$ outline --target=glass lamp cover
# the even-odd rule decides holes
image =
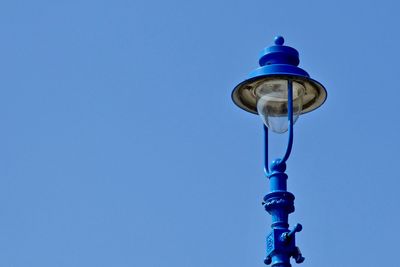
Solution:
[[[288,129],[288,80],[269,80],[262,83],[255,88],[254,92],[257,97],[257,110],[265,125],[274,132],[279,133],[285,133]],[[303,98],[305,89],[302,84],[293,81],[292,90],[293,88],[293,123],[295,123],[301,112],[303,105]]]

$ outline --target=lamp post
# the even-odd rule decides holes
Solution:
[[[291,231],[289,228],[288,217],[290,213],[294,212],[294,195],[287,191],[286,163],[291,153],[293,141],[293,126],[300,114],[310,112],[322,105],[326,99],[327,93],[322,84],[310,78],[309,73],[298,67],[299,61],[299,54],[294,48],[284,45],[284,38],[279,36],[275,38],[275,44],[262,50],[259,61],[260,67],[250,73],[249,78],[237,85],[232,92],[232,100],[239,107],[248,112],[260,115],[264,123],[265,143],[265,153],[264,170],[266,175],[269,179],[270,191],[264,198],[263,204],[265,209],[272,217],[272,230],[266,238],[266,251],[267,255],[264,261],[267,265],[272,264],[273,267],[291,267],[290,258],[293,257],[296,263],[302,263],[304,258],[295,243],[295,234],[303,229],[301,224],[296,224]],[[268,154],[268,129],[277,133],[283,133],[288,131],[288,143],[284,157],[273,160],[269,167]]]

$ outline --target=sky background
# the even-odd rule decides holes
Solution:
[[[263,174],[263,140],[261,119],[237,108],[230,99],[231,89],[257,67],[259,51],[273,43],[274,35],[284,35],[287,44],[300,51],[300,66],[328,88],[328,100],[320,109],[299,118],[296,124],[293,152],[288,162],[288,190],[296,195],[296,211],[290,218],[291,224],[301,222],[304,228],[297,236],[297,243],[306,258],[303,267],[396,266],[400,234],[399,163],[400,31],[399,2],[393,0],[369,1],[273,1],[269,0],[235,1],[210,0],[196,1],[87,0],[73,1],[0,1],[0,267],[163,267],[262,267],[265,254],[265,236],[269,232],[270,218],[261,205],[262,198],[268,191],[268,181]],[[285,137],[272,139],[271,157],[281,156],[286,144]]]

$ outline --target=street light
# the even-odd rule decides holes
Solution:
[[[266,48],[262,51],[259,61],[260,67],[250,73],[249,78],[237,85],[232,92],[232,99],[234,103],[245,111],[259,115],[264,122],[265,144],[265,173],[270,182],[270,191],[264,198],[263,204],[265,209],[272,217],[272,230],[266,238],[266,249],[267,255],[264,261],[267,265],[272,264],[273,267],[290,267],[290,258],[293,257],[297,264],[305,260],[295,242],[295,233],[302,231],[302,226],[298,224],[291,230],[289,230],[288,217],[290,213],[294,212],[294,195],[287,191],[286,163],[291,153],[293,141],[293,126],[299,115],[315,110],[323,104],[327,97],[327,93],[323,85],[311,78],[307,72],[298,67],[299,61],[299,54],[294,48],[284,45],[284,38],[278,35],[275,39],[275,45]],[[273,160],[269,168],[268,155],[268,129],[277,133],[289,131],[288,143],[284,157]]]

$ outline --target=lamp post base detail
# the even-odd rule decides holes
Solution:
[[[266,250],[267,256],[264,263],[273,267],[291,267],[290,258],[293,257],[296,263],[301,263],[305,260],[299,249],[295,244],[295,236],[296,232],[300,232],[302,228],[301,224],[296,224],[292,230],[289,230],[288,218],[290,213],[294,212],[294,195],[286,190],[287,186],[287,180],[288,176],[284,172],[287,166],[283,165],[280,166],[276,165],[271,167],[271,171],[268,175],[270,182],[270,188],[271,192],[267,194],[264,198],[263,204],[265,209],[272,217],[272,230],[268,235],[266,239]]]

